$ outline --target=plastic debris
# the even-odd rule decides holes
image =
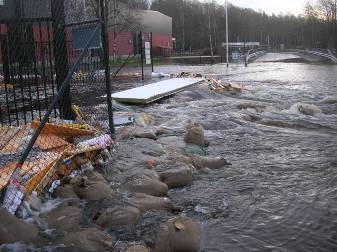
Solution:
[[[75,115],[77,120],[85,120],[87,118],[81,110],[77,105],[72,105],[72,111]]]
[[[116,127],[128,125],[133,124],[135,120],[133,114],[129,112],[118,112],[114,114],[114,124]]]
[[[12,214],[14,215],[16,211],[21,204],[23,200],[24,196],[24,188],[21,186],[19,181],[15,180],[10,180],[9,184],[7,187],[4,199],[3,206],[5,208]]]
[[[114,144],[114,142],[110,135],[106,134],[101,136],[82,142],[77,145],[78,148],[83,148],[96,147],[100,147],[103,149]]]
[[[202,78],[204,77],[200,74],[195,74],[187,72],[182,72],[174,77],[179,78]]]
[[[55,190],[61,185],[61,181],[59,180],[55,180],[51,185],[49,189],[48,188],[48,192],[52,193],[50,194],[54,193]]]
[[[157,161],[155,160],[148,160],[147,163],[147,167],[150,169],[155,169],[157,165]]]
[[[162,73],[160,73],[152,72],[151,77],[154,78],[169,78],[172,76],[170,74]]]

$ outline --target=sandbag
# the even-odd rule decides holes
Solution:
[[[113,251],[114,243],[115,240],[112,236],[105,232],[94,228],[89,228],[91,229],[84,229],[77,232],[71,233],[67,233],[65,237],[65,245],[71,247],[79,248],[84,250],[85,251]]]
[[[125,252],[150,252],[150,250],[145,247],[141,245],[137,245],[133,246],[127,249]]]
[[[150,176],[146,174],[138,174],[127,178],[125,182],[125,186],[128,191],[133,192],[143,193],[154,196],[163,196],[167,195],[168,190],[168,186],[152,176]]]
[[[73,206],[69,206],[65,204],[63,204],[49,212],[41,214],[40,217],[42,219],[47,223],[49,228],[52,229],[69,232],[76,231],[80,229],[81,219],[81,210],[77,207]]]
[[[105,179],[101,173],[96,172],[92,172],[89,176],[88,174],[88,181],[95,182],[102,182],[108,184],[109,182]]]
[[[0,245],[3,244],[19,242],[30,242],[34,240],[38,234],[38,232],[37,228],[33,225],[25,222],[21,220],[9,213],[6,209],[2,208],[0,208]]]
[[[122,129],[121,134],[121,139],[125,140],[128,139],[137,138],[141,138],[148,139],[157,140],[157,136],[153,130],[139,127],[126,127]]]
[[[226,159],[220,157],[216,157],[206,156],[207,157],[201,156],[195,156],[197,155],[189,156],[179,155],[175,155],[171,157],[171,162],[179,164],[189,164],[193,165],[196,169],[210,168],[211,169],[219,169],[227,165],[231,165],[232,164],[228,163]]]
[[[143,128],[136,128],[134,132],[134,136],[137,138],[145,138],[155,140],[157,140],[157,135],[151,130]]]
[[[69,184],[65,184],[65,185],[59,187],[55,190],[54,195],[57,197],[65,199],[79,199],[77,195],[74,190],[73,186]]]
[[[227,159],[216,157],[208,157],[192,156],[191,159],[192,165],[197,169],[207,168],[214,169],[219,169],[228,164],[226,160]]]
[[[113,191],[111,187],[107,184],[103,182],[97,181],[98,182],[92,181],[82,180],[82,181],[78,183],[74,186],[74,190],[77,195],[82,199],[88,200],[91,201],[98,201],[112,196],[113,195]]]
[[[128,228],[132,227],[136,225],[141,215],[141,213],[139,209],[131,206],[125,206],[127,207],[122,207],[108,208],[102,211],[99,211],[95,213],[93,218],[93,222],[98,225],[105,228]]]
[[[184,139],[185,143],[199,145],[197,146],[206,147],[210,144],[206,141],[205,140],[204,131],[201,125],[197,124],[190,123],[186,125],[186,133]]]
[[[135,115],[135,121],[136,125],[143,127],[148,127],[146,126],[153,125],[155,122],[155,118],[152,116],[148,114],[144,113],[140,113]]]
[[[142,211],[155,210],[159,210],[172,211],[176,210],[176,209],[170,199],[168,198],[157,197],[141,193],[137,193],[129,198],[129,204],[135,207],[136,207]]]
[[[169,188],[173,188],[182,187],[187,185],[191,185],[193,177],[192,176],[192,172],[190,168],[186,166],[182,166],[177,168],[168,170],[159,174],[160,180],[161,181],[165,183]]]
[[[190,218],[182,217],[178,217],[168,221],[165,223],[160,225],[157,231],[157,235],[155,245],[154,252],[198,252],[200,249],[200,240],[198,235],[197,226]]]

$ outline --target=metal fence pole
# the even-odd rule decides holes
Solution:
[[[142,30],[139,34],[140,40],[139,38],[140,48],[141,60],[142,76],[142,80],[144,80],[144,57],[143,53],[144,55],[143,44],[143,35]]]
[[[151,58],[151,62],[152,72],[154,72],[154,64],[153,49],[153,32],[149,33],[151,34],[151,52],[150,50]]]
[[[105,80],[106,88],[107,102],[109,118],[109,128],[112,138],[115,138],[115,131],[113,113],[111,91],[110,71],[109,52],[109,43],[107,35],[106,23],[108,19],[108,4],[106,0],[100,0],[101,14],[101,35],[103,54],[103,62],[105,70]]]
[[[65,21],[64,0],[52,0],[51,3],[51,8],[53,23],[54,50],[55,66],[56,75],[57,89],[60,90],[62,84],[66,78],[69,70],[67,50],[65,28]],[[64,119],[71,120],[75,118],[72,113],[71,104],[72,103],[71,98],[70,86],[68,86],[63,95],[60,101],[60,109],[61,115]]]

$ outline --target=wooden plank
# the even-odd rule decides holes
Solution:
[[[5,154],[14,154],[18,152],[20,148],[24,148],[28,143],[29,140],[27,138],[31,133],[30,125],[28,124],[27,124],[20,129],[8,142],[0,151],[0,153]]]
[[[36,143],[35,144],[38,148],[44,151],[58,148],[69,145],[71,144],[69,143],[60,137],[53,134],[41,134],[37,139]]]
[[[42,180],[48,172],[56,163],[56,161],[54,161],[48,165],[35,175],[29,180],[27,182],[25,186],[25,193],[26,195],[31,193],[38,187]]]
[[[139,104],[147,104],[163,98],[179,92],[191,86],[200,83],[205,79],[199,78],[174,78],[172,79],[166,80],[136,88],[112,94],[112,98],[119,102]]]
[[[7,185],[16,167],[16,163],[12,162],[8,164],[3,168],[0,168],[0,191]]]
[[[79,127],[73,127],[66,125],[59,125],[47,123],[42,131],[42,134],[51,134],[68,137],[90,136],[94,136],[96,132],[92,130],[84,129],[83,129]],[[34,121],[31,125],[34,129],[38,128],[40,124],[40,122]]]
[[[0,129],[0,149],[1,149],[8,144],[8,143],[20,130],[20,128],[7,127],[3,127],[1,128]]]

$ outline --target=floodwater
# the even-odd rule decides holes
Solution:
[[[194,174],[193,185],[169,191],[169,196],[174,203],[182,209],[183,213],[199,223],[203,252],[224,251],[237,252],[258,251],[337,251],[337,70],[337,66],[327,64],[291,63],[294,55],[267,54],[262,58],[246,67],[242,64],[233,64],[227,69],[225,64],[192,66],[180,65],[154,67],[155,71],[169,73],[191,72],[200,73],[212,78],[243,87],[243,92],[237,95],[212,93],[206,84],[201,84],[162,101],[145,107],[135,108],[155,115],[156,125],[176,129],[178,137],[183,138],[182,128],[189,119],[204,125],[206,137],[211,143],[208,151],[210,155],[225,157],[232,165],[216,170],[208,170]],[[137,231],[113,232],[118,238],[122,237],[123,242],[144,241],[151,248],[158,223],[165,222],[171,213],[148,213],[143,215]],[[104,98],[93,100],[94,93],[100,98],[104,93],[104,89],[99,90],[96,85],[86,90],[87,99],[82,99],[82,105],[92,112],[94,107],[93,102],[104,102]],[[0,251],[60,251],[48,240],[48,246],[41,250],[22,244],[15,244],[5,248],[1,247]],[[127,153],[119,153],[124,158],[119,165],[126,161],[136,165],[135,160],[129,160],[129,155],[138,160],[137,150],[125,146]],[[140,84],[134,81],[130,83],[122,83],[121,88],[125,89]],[[45,208],[49,210],[60,202],[48,200]],[[88,217],[91,209],[88,205],[84,205]],[[134,148],[142,146],[144,141],[140,140]],[[46,230],[46,240],[55,235],[49,235]],[[57,233],[55,243],[59,243]],[[164,140],[160,137],[158,143]],[[84,217],[85,225],[88,220]]]
[[[224,156],[232,165],[219,170],[210,171],[196,175],[192,186],[170,192],[171,199],[183,207],[186,215],[190,216],[200,223],[200,230],[203,251],[337,251],[337,77],[337,67],[333,65],[293,63],[254,62],[246,68],[241,64],[232,65],[227,69],[225,65],[202,66],[158,67],[154,70],[168,73],[185,71],[204,74],[223,81],[244,86],[244,92],[240,95],[213,95],[205,88],[197,88],[179,94],[165,102],[148,107],[148,112],[158,115],[163,125],[170,127],[181,127],[186,120],[191,119],[204,125],[207,137],[211,142],[209,149],[210,154]],[[194,98],[188,100],[186,96]]]

